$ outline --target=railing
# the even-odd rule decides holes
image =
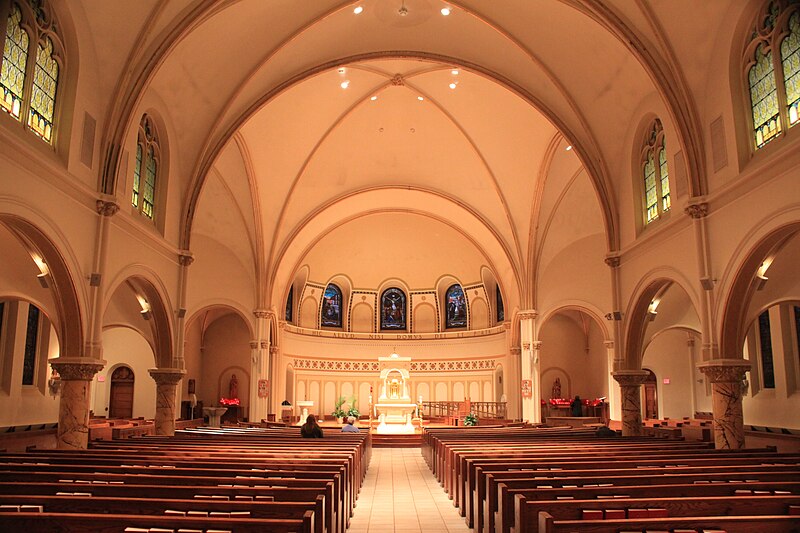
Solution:
[[[420,406],[422,417],[437,418],[462,417],[470,411],[480,419],[507,419],[506,402],[478,402],[438,401],[436,402],[422,402]]]

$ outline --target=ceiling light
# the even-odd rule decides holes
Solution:
[[[339,68],[338,71],[339,74],[344,74],[345,72],[345,68],[341,67],[343,68]]]
[[[358,6],[353,10],[354,14],[359,14],[363,12],[363,6]]]
[[[459,74],[459,70],[457,69],[453,69],[452,71],[451,69],[451,74],[453,75],[457,75]]]
[[[416,98],[420,101],[422,101],[425,99],[421,96],[419,96]]]
[[[457,83],[453,82],[449,84],[449,88],[451,89],[455,89],[457,85]]]
[[[371,97],[370,100],[373,101],[377,100],[378,97],[375,95]]]
[[[567,151],[568,151],[572,150],[572,146],[570,145],[569,145],[564,149]]]
[[[340,85],[341,88],[343,89],[347,89],[349,85],[349,80],[344,80]]]
[[[447,16],[450,15],[451,11],[450,7],[447,6],[441,9],[441,13],[443,16]]]

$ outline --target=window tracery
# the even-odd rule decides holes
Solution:
[[[60,74],[64,63],[64,50],[56,24],[45,0],[29,0],[10,3],[5,32],[1,37],[3,41],[3,56],[0,71],[0,86],[2,93],[0,108],[19,122],[25,116],[28,129],[46,142],[52,143],[56,117],[56,102]]]
[[[661,121],[656,118],[648,129],[641,153],[641,170],[644,185],[643,189],[644,219],[645,224],[651,223],[670,210],[671,202],[668,165],[667,160],[665,137]]]
[[[132,204],[141,214],[150,219],[154,218],[156,185],[158,178],[160,151],[159,140],[155,127],[151,118],[146,113],[141,120],[138,133],[132,195]]]

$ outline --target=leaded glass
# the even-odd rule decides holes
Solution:
[[[132,200],[132,205],[137,208],[139,204],[139,196],[142,160],[142,145],[137,143],[136,159],[134,171],[134,178]]]
[[[4,92],[0,105],[4,110],[16,118],[20,117],[24,87],[29,41],[28,33],[20,25],[22,16],[18,6],[12,3],[11,12],[8,18],[2,65],[0,72],[0,86]]]
[[[659,151],[659,168],[661,189],[662,211],[666,212],[670,209],[671,204],[669,180],[669,176],[666,155],[666,151],[663,146]]]
[[[342,296],[341,291],[335,284],[329,284],[326,289],[323,295],[321,321],[321,326],[332,327],[342,327]]]
[[[749,69],[749,80],[755,139],[756,147],[760,148],[779,134],[781,130],[776,82],[771,52],[762,52],[763,44],[756,49],[756,63]]]
[[[502,295],[498,285],[496,288],[496,296],[497,318],[498,323],[505,321],[504,314],[504,305]]]
[[[775,382],[772,347],[771,342],[771,335],[770,320],[768,311],[765,311],[758,316],[758,327],[761,356],[761,364],[763,383],[763,389],[775,388]]]
[[[285,313],[285,320],[288,322],[292,322],[293,316],[293,285],[289,291],[286,302]]]
[[[29,307],[28,313],[24,354],[22,384],[25,385],[33,385],[34,381],[39,328],[40,310],[35,306],[31,304]]]
[[[53,42],[48,38],[44,38],[38,47],[32,90],[28,124],[34,132],[48,142],[51,140],[59,67],[53,56]]]
[[[467,327],[467,309],[466,298],[462,288],[459,284],[454,284],[445,292],[446,314],[446,319],[445,328],[452,328]]]
[[[381,330],[406,330],[406,297],[404,292],[396,288],[391,288],[384,291],[381,298]]]
[[[784,74],[784,80],[787,99],[788,122],[791,127],[799,121],[798,112],[798,106],[800,103],[800,11],[791,17],[789,23],[789,29],[790,33],[784,38],[781,44],[781,55]]]
[[[649,152],[644,167],[644,173],[646,221],[648,223],[654,220],[658,217],[658,202],[656,186],[655,166],[652,152]]]
[[[146,165],[144,189],[143,194],[143,198],[142,213],[149,218],[153,218],[154,198],[155,187],[157,171],[157,162],[152,145],[148,150]]]

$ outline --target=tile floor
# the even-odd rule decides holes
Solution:
[[[432,474],[422,456],[419,448],[375,448],[365,482],[357,499],[357,504],[348,533],[432,533],[471,532],[447,495]]]

